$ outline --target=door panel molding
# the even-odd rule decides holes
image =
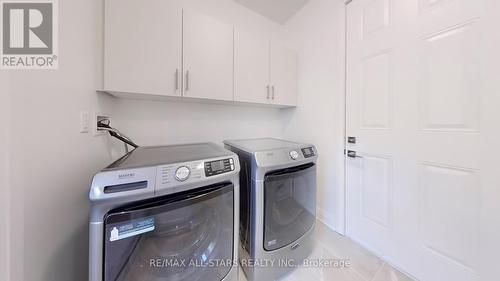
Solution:
[[[476,272],[478,267],[477,263],[479,247],[479,220],[480,214],[479,201],[481,188],[479,178],[480,171],[476,169],[459,167],[431,162],[419,162],[420,212],[420,229],[422,244],[433,255],[438,254],[472,272]]]
[[[386,130],[391,128],[393,87],[392,82],[392,50],[388,49],[366,57],[362,59],[363,68],[362,73],[361,104],[360,129],[382,129]]]
[[[361,161],[362,166],[360,176],[361,187],[360,194],[361,198],[360,211],[363,217],[382,227],[390,229],[392,226],[392,194],[393,182],[392,178],[393,172],[393,161],[391,157],[371,154],[363,154]],[[381,184],[374,186],[368,186],[367,183],[376,182],[383,181]],[[372,166],[372,170],[367,167],[370,163],[379,165],[376,167]],[[373,179],[375,177],[380,177],[380,181]]]
[[[363,23],[362,28],[363,28],[362,35],[364,39],[377,32],[390,26],[391,20],[391,6],[392,0],[371,0],[370,5],[364,8],[362,15],[362,19]]]
[[[477,53],[471,51],[477,48],[478,43],[477,20],[470,20],[455,26],[447,28],[422,38],[420,50],[420,101],[419,105],[420,111],[420,129],[434,131],[448,131],[479,132],[480,97],[477,93],[477,86],[480,81],[480,67]]]

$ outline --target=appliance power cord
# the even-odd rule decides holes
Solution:
[[[128,137],[122,133],[118,130],[110,126],[110,120],[108,119],[102,119],[104,120],[99,120],[97,124],[97,130],[100,131],[106,131],[113,137],[125,143],[125,148],[128,153],[128,149],[127,145],[129,145],[135,148],[139,147],[140,146],[135,143]]]

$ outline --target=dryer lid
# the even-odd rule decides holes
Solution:
[[[232,140],[228,140],[224,141],[225,144],[236,148],[249,153],[253,153],[261,151],[268,151],[288,149],[298,149],[305,145],[289,141],[271,138],[260,138],[258,139]]]

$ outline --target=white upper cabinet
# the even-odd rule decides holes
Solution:
[[[235,101],[256,103],[271,104],[278,106],[296,106],[297,102],[297,53],[290,49],[277,45],[270,44],[268,38],[251,35],[238,29],[235,32],[235,66],[234,70],[235,88]]]
[[[265,38],[253,35],[237,29],[235,31],[235,66],[234,71],[235,101],[257,103],[267,103],[271,100],[270,91],[270,42]]]
[[[143,93],[168,96],[180,96],[181,57],[182,45],[182,9],[172,1],[166,0],[149,0],[145,1],[129,0],[105,0],[105,37],[104,90],[112,92]]]
[[[183,44],[184,52],[184,80],[183,84],[184,92],[184,97],[201,98],[233,101],[233,26],[222,23],[210,17],[190,11],[184,11],[184,25],[183,36],[184,40]]]
[[[154,99],[167,97],[190,98],[263,104],[279,107],[295,106],[297,101],[297,54],[293,51],[270,43],[268,38],[238,30],[234,31],[233,25],[221,22],[211,17],[189,10],[183,10],[181,0],[105,0],[105,11],[104,91],[123,97],[137,97]]]
[[[298,70],[297,61],[297,52],[281,46],[272,44],[271,46],[270,65],[271,96],[274,103],[285,106],[297,106],[297,68]]]

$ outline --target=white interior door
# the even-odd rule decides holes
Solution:
[[[383,257],[390,262],[421,281],[448,281],[499,280],[498,266],[491,267],[491,259],[498,259],[499,241],[491,237],[500,237],[500,227],[490,225],[499,222],[498,206],[500,202],[499,181],[494,175],[500,172],[494,156],[499,154],[498,145],[491,145],[493,139],[499,140],[499,126],[488,120],[500,120],[500,110],[492,110],[491,104],[498,103],[498,93],[492,91],[490,74],[498,72],[499,66],[489,61],[499,61],[498,44],[492,48],[500,14],[497,3],[491,0],[353,0],[347,7],[347,136],[356,137],[356,142],[347,145],[351,157],[347,157],[347,235]],[[497,7],[496,13],[488,12],[487,6]]]
[[[149,0],[145,1],[127,0],[105,0],[105,48],[104,89],[109,91],[142,93],[172,96],[180,96],[181,57],[182,43],[182,9],[176,1],[168,0]],[[133,21],[127,18],[133,15]]]
[[[264,37],[255,35],[236,29],[235,32],[235,67],[234,71],[235,87],[235,101],[261,103],[267,103],[271,97],[270,94],[270,78],[269,74],[270,66],[270,41]]]
[[[233,26],[218,21],[208,16],[191,11],[185,10],[183,16],[183,64],[184,68],[183,91],[183,97],[201,98],[233,101]]]

